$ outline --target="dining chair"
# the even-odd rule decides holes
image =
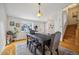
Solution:
[[[29,49],[30,50],[31,50],[31,46],[32,42],[36,41],[35,40],[29,36],[27,36],[27,46]]]
[[[41,43],[39,43],[39,42],[36,38],[33,42],[32,40],[31,47],[31,52],[36,55],[37,55],[37,49],[40,49],[41,45]]]
[[[35,52],[36,50],[33,49],[36,49],[38,45],[38,40],[32,37],[31,37],[29,35],[27,35],[27,46],[29,48],[30,52],[34,53],[35,54],[37,53]],[[35,46],[33,47],[33,46]],[[34,47],[36,47],[34,48]]]
[[[43,48],[41,43],[37,40],[33,41],[35,42],[32,41],[31,48],[31,52],[32,50],[35,55],[36,55],[40,54],[36,51],[38,50],[40,53],[41,55],[43,51],[42,52],[42,48]],[[50,37],[50,40],[46,40],[44,43],[48,45],[46,46],[50,46],[51,39]],[[54,35],[54,33],[52,36],[53,39]],[[46,49],[45,48],[45,50],[46,50]]]
[[[55,34],[51,35],[51,39],[50,44],[46,44],[45,47],[48,51],[49,50],[51,55],[55,53],[55,51],[58,55],[59,54],[58,49],[59,44],[60,42],[61,32],[56,32]]]

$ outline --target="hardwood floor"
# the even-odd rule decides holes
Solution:
[[[63,41],[60,43],[60,47],[61,46],[65,48],[69,49],[74,52],[78,54],[79,56],[79,46],[77,46],[73,44],[73,45],[69,43]]]
[[[3,50],[2,55],[15,55],[16,53],[16,44],[19,43],[19,44],[22,43],[26,42],[26,39],[24,39],[22,40],[16,41],[8,45],[6,45],[4,51]]]
[[[15,44],[12,43],[12,44],[5,46],[4,51],[3,50],[2,55],[15,55],[15,51],[16,47],[15,49]]]
[[[14,42],[11,44],[6,46],[2,54],[3,55],[15,55],[16,53],[16,47],[15,47],[18,42],[20,44],[26,42],[26,40],[22,40],[20,41]],[[79,53],[79,46],[72,45],[67,43],[63,41],[61,43],[60,41],[60,46],[61,46],[70,50],[77,53],[78,55]]]

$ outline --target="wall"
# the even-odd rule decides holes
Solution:
[[[61,33],[61,42],[62,40],[62,34],[63,36],[62,27],[63,29],[62,24],[62,14],[63,10],[59,10],[59,12],[58,10],[56,14],[55,25],[55,32],[60,31]]]
[[[45,33],[53,34],[54,32],[54,20],[52,19],[48,19],[45,25],[46,31],[45,29],[46,32]]]
[[[44,33],[45,31],[45,22],[36,21],[32,20],[34,21],[26,19],[22,19],[17,17],[8,16],[8,30],[14,31],[13,30],[15,26],[10,26],[10,21],[14,21],[16,23],[20,23],[20,26],[18,30],[19,30],[18,37],[17,39],[21,39],[26,37],[26,32],[22,32],[21,29],[22,24],[26,24],[31,23],[33,25],[32,28],[33,30],[34,28],[34,26],[37,25],[38,27],[38,32],[40,33]]]
[[[48,19],[47,23],[46,24],[47,27],[46,28],[47,30],[46,31],[51,34],[56,33],[54,32],[60,31],[61,33],[61,41],[62,39],[62,34],[63,36],[62,30],[63,26],[62,28],[62,14],[63,10],[61,9],[56,11],[53,13],[53,14],[51,19]],[[52,24],[53,25],[53,29],[49,29],[49,25]]]
[[[5,11],[4,4],[1,4],[0,2],[0,55],[3,50],[5,46],[6,42],[5,36],[7,36],[5,34],[7,26],[6,23],[7,23],[6,20],[7,19]]]

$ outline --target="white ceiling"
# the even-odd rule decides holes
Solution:
[[[38,20],[42,19],[40,20],[45,21],[51,16],[52,17],[55,11],[56,13],[59,9],[60,10],[69,5],[69,3],[42,3],[41,6],[41,10],[43,14],[43,16],[39,18],[39,16],[38,18],[36,14],[38,11],[38,4],[36,3],[8,3],[10,4],[6,3],[5,6],[6,6],[6,10],[9,17],[10,16],[17,17],[30,20]]]

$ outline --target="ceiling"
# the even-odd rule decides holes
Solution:
[[[36,3],[8,3],[10,4],[6,3],[5,5],[6,9],[6,11],[9,17],[10,16],[17,17],[30,20],[39,20],[46,21],[50,16],[53,17],[53,14],[59,10],[63,9],[64,8],[70,4],[68,3],[42,3],[41,6],[41,11],[43,14],[43,16],[39,18],[40,17],[36,17],[38,16],[36,15],[38,11],[38,4]]]

